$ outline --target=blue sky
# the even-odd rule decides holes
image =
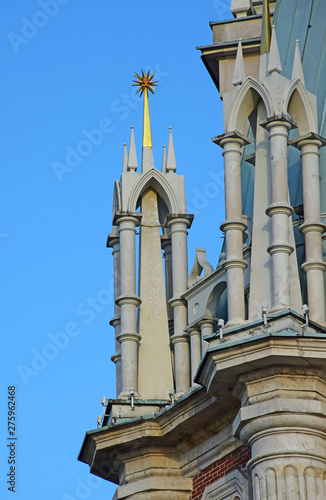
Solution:
[[[228,0],[143,2],[94,0],[2,0],[0,7],[2,75],[1,145],[1,211],[0,240],[2,292],[1,411],[0,498],[12,498],[5,482],[9,470],[7,440],[7,386],[16,385],[17,427],[16,500],[94,500],[113,497],[115,486],[89,475],[89,467],[76,461],[86,431],[95,428],[102,396],[115,397],[114,364],[109,360],[114,351],[113,329],[107,324],[113,315],[112,257],[105,240],[111,228],[113,182],[121,175],[123,142],[129,143],[130,125],[134,125],[138,160],[141,161],[142,105],[131,84],[135,70],[152,69],[160,82],[157,94],[149,99],[155,165],[160,169],[162,148],[168,139],[168,127],[172,126],[178,173],[184,174],[189,212],[196,216],[189,234],[189,262],[191,267],[197,247],[206,248],[208,260],[214,267],[217,263],[221,244],[220,224],[224,219],[221,152],[210,138],[223,132],[221,101],[195,47],[212,43],[209,22],[229,17]],[[97,138],[91,146],[87,140],[90,134]]]

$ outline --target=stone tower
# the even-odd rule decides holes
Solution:
[[[326,386],[325,257],[325,177],[324,134],[325,94],[319,81],[325,51],[320,50],[316,56],[314,37],[317,28],[324,38],[325,28],[320,26],[324,5],[316,0],[298,0],[295,5],[287,0],[232,0],[230,9],[235,19],[211,23],[214,44],[200,47],[202,58],[223,100],[223,132],[212,140],[223,149],[225,202],[224,243],[215,268],[208,263],[203,249],[196,249],[195,262],[188,277],[186,266],[186,236],[192,217],[187,215],[182,176],[176,175],[171,130],[167,158],[163,155],[162,172],[154,168],[150,135],[147,88],[144,88],[144,122],[142,171],[138,174],[133,131],[128,156],[125,148],[121,179],[115,183],[112,233],[108,241],[114,256],[116,303],[115,316],[111,321],[116,333],[117,398],[108,401],[102,426],[87,433],[79,458],[90,465],[92,473],[119,484],[115,499],[141,499],[320,500],[326,498]],[[319,73],[304,74],[304,51],[314,51]],[[137,226],[140,233],[138,276],[141,285],[136,292],[136,267],[135,232]],[[295,32],[305,37],[304,41],[292,39]],[[165,252],[165,268],[163,273],[161,249]]]

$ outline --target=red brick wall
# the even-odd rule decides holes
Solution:
[[[193,478],[193,485],[192,500],[201,500],[205,487],[234,470],[241,470],[245,469],[247,463],[251,457],[250,450],[244,446],[239,448],[204,470],[199,474]]]

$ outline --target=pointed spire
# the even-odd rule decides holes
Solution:
[[[166,147],[167,146],[163,145],[163,150],[162,161],[161,172],[164,173],[166,172],[166,162],[167,164],[166,157]]]
[[[303,85],[305,85],[304,75],[302,65],[300,51],[299,45],[299,41],[297,38],[296,42],[296,46],[295,49],[293,67],[291,80],[297,79],[300,79]]]
[[[127,144],[125,142],[123,145],[124,149],[123,156],[123,167],[122,171],[125,172],[127,172],[128,160],[127,148]]]
[[[150,122],[149,108],[148,99],[148,92],[147,88],[145,88],[144,95],[144,99],[143,126],[143,147],[152,147],[151,131]]]
[[[166,168],[166,172],[175,172],[176,170],[176,163],[174,149],[172,134],[172,127],[169,127],[169,137],[168,148],[167,157]]]
[[[129,150],[128,169],[130,171],[136,171],[138,167],[136,151],[134,135],[133,126],[131,126],[131,132]]]
[[[279,53],[277,40],[276,36],[275,25],[273,25],[272,28],[272,33],[270,49],[267,71],[270,73],[276,72],[281,74],[282,68]]]
[[[241,38],[239,38],[236,58],[233,76],[232,84],[235,86],[240,85],[244,82],[245,78],[245,73],[242,47]]]
[[[158,81],[153,81],[154,71],[151,75],[149,70],[146,74],[142,69],[141,72],[141,76],[135,73],[136,79],[132,85],[138,87],[136,94],[140,91],[140,96],[144,95],[143,131],[142,166],[142,173],[147,171],[154,167],[152,147],[151,133],[150,122],[149,110],[148,97],[148,91],[154,94]]]
[[[269,52],[270,50],[271,38],[271,26],[270,15],[269,0],[263,0],[262,24],[261,33],[261,48],[260,53],[261,55]]]

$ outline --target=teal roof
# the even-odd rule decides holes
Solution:
[[[300,48],[306,87],[308,91],[316,95],[317,99],[319,134],[326,137],[326,104],[325,100],[326,94],[326,28],[325,17],[326,11],[325,0],[298,0],[294,1],[284,0],[278,0],[274,15],[279,48],[284,77],[291,78],[295,44],[295,40],[298,39]],[[320,163],[321,185],[321,212],[326,213],[326,148],[322,148]],[[293,180],[297,179],[296,185],[292,187],[292,193],[301,204],[301,190],[299,184],[302,180],[297,168],[293,168],[293,172],[288,171]],[[299,163],[297,159],[293,158],[289,166],[291,171],[295,163]],[[289,26],[289,19],[293,19],[292,26]]]
[[[284,0],[278,0],[274,15],[274,22],[276,26],[277,36],[284,77],[291,78],[295,44],[295,40],[299,39],[299,44],[306,88],[317,97],[318,123],[318,129],[321,136],[326,137],[326,84],[326,28],[325,17],[326,11],[325,0],[298,0],[294,1]],[[302,189],[301,164],[298,152],[294,150],[289,154],[289,181],[291,202],[294,207],[302,203]],[[321,214],[326,214],[326,147],[320,149]],[[296,248],[299,264],[305,259],[304,248],[302,245]],[[297,244],[303,243],[303,237],[295,230]],[[326,260],[326,239],[323,243],[324,260]],[[289,19],[292,19],[292,24],[289,30]],[[322,216],[322,220],[326,224],[326,216]]]

